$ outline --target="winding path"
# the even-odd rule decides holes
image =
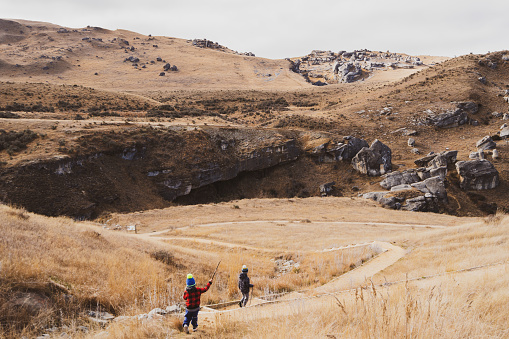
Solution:
[[[239,308],[234,304],[229,310],[227,305],[208,305],[211,307],[203,307],[200,313],[200,322],[211,325],[219,319],[233,319],[250,320],[275,317],[284,314],[294,314],[301,311],[310,312],[319,312],[324,306],[336,305],[337,297],[341,295],[345,297],[351,296],[358,287],[366,284],[369,279],[395,263],[406,255],[406,250],[387,242],[374,241],[374,242],[365,243],[323,250],[323,251],[338,250],[368,245],[380,247],[381,253],[369,261],[346,273],[333,279],[327,283],[316,288],[280,295],[275,301],[269,301],[255,297],[249,307]],[[251,246],[201,238],[181,237],[166,237],[160,236],[170,230],[164,230],[156,232],[132,235],[144,239],[155,242],[164,242],[170,240],[184,240],[195,241],[199,243],[210,243],[231,248],[239,247],[261,251],[272,252],[272,249]],[[501,262],[462,270],[455,272],[448,272],[427,277],[421,277],[410,280],[420,284],[428,284],[439,279],[443,279],[447,275],[458,275],[455,273],[462,273],[462,279],[467,279],[478,270],[487,271],[496,271],[502,269],[507,269],[508,262]],[[360,222],[323,222],[331,224],[355,224],[385,226],[419,227],[430,228],[446,228],[445,226],[435,225],[424,225]],[[292,222],[279,220],[261,220],[259,221],[245,221],[214,223],[192,226],[196,227],[206,227],[236,224],[246,224],[260,222]],[[390,285],[402,283],[406,281],[396,281],[386,285]]]
[[[230,309],[214,309],[210,307],[204,307],[200,314],[201,322],[212,324],[219,318],[254,319],[265,318],[280,315],[286,312],[295,312],[301,310],[309,312],[314,310],[318,311],[326,305],[333,304],[337,301],[335,295],[346,293],[351,293],[356,288],[362,285],[376,274],[382,271],[406,255],[406,250],[387,242],[374,241],[367,243],[358,244],[322,250],[323,251],[340,250],[354,247],[367,246],[376,246],[382,251],[371,260],[317,288],[296,292],[292,292],[281,296],[276,301],[271,301],[255,298],[251,306],[243,308],[234,307]],[[202,244],[212,244],[232,248],[242,248],[266,252],[273,252],[273,249],[257,247],[253,246],[203,238],[198,238],[175,236],[161,236],[171,230],[169,229],[155,232],[132,235],[149,241],[164,242],[175,240],[193,241]],[[328,222],[312,222],[316,224],[344,224],[399,227],[428,228],[446,228],[446,226],[438,225],[407,224],[364,222],[326,221]],[[256,221],[246,221],[224,222],[193,225],[193,227],[208,227],[238,224],[250,224],[264,222],[300,222],[287,220],[258,220]]]
[[[323,298],[327,299],[331,298],[330,294],[339,291],[358,287],[364,282],[372,276],[393,264],[405,255],[405,250],[387,242],[374,241],[370,242],[322,250],[323,251],[332,251],[364,246],[377,246],[382,251],[377,256],[360,266],[338,277],[319,287],[309,290],[289,293],[276,302],[269,302],[262,300],[257,300],[253,306],[259,307],[264,306],[264,315],[270,309],[279,309],[282,307],[289,307],[310,298],[314,300]],[[171,230],[167,229],[162,231],[132,235],[150,241],[165,242],[173,240],[180,240],[191,241],[204,244],[212,244],[232,248],[242,248],[266,252],[273,252],[276,250],[271,249],[202,238],[171,236],[166,237],[161,236]],[[332,222],[315,222],[314,223],[367,225],[433,228],[445,228],[445,226],[433,225],[400,224],[388,223],[358,222],[342,222],[344,221]],[[211,322],[213,317],[219,314],[231,314],[241,312],[246,315],[249,313],[259,313],[254,310],[249,311],[252,307],[247,308],[226,310],[219,311],[208,308],[202,314]],[[207,227],[237,224],[250,224],[264,222],[293,222],[288,220],[261,220],[257,221],[244,221],[213,223],[197,225],[193,225],[193,227]],[[307,308],[310,301],[306,301]]]

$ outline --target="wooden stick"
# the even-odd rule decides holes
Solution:
[[[210,280],[214,280],[212,279],[214,278],[219,266],[221,262],[221,260],[220,260],[217,266],[216,267],[216,268]]]

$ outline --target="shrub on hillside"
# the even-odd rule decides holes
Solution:
[[[9,104],[3,107],[0,107],[0,111],[16,111],[37,112],[53,112],[55,111],[54,107],[50,106],[45,106],[40,102],[35,103],[37,104],[31,105],[26,105],[22,103],[13,102],[12,104]]]
[[[13,154],[22,150],[26,149],[27,145],[38,137],[38,134],[28,129],[20,132],[0,130],[0,151],[7,150],[8,154]]]
[[[5,112],[0,112],[0,118],[3,118],[16,119],[21,117],[17,114],[13,113],[9,111],[3,111]]]

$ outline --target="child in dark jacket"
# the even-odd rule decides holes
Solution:
[[[212,283],[212,278],[208,283],[205,288],[196,287],[196,283],[194,278],[192,274],[188,274],[186,282],[186,291],[184,292],[183,299],[186,300],[186,311],[183,326],[186,333],[189,333],[189,324],[191,323],[193,327],[193,331],[197,331],[198,325],[198,314],[200,307],[200,300],[201,294],[206,292],[210,287]]]
[[[240,307],[245,307],[249,299],[249,291],[254,285],[250,283],[250,279],[247,275],[248,269],[246,265],[243,265],[242,270],[242,271],[239,276],[239,279],[238,286],[243,296],[240,302],[239,303]]]

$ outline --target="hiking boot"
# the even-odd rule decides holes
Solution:
[[[243,305],[242,301],[239,301],[239,306],[242,307],[243,307]]]
[[[189,326],[188,325],[184,325],[183,327],[186,334],[189,334]]]
[[[197,332],[198,330],[197,326],[196,328],[193,328],[193,332]]]

